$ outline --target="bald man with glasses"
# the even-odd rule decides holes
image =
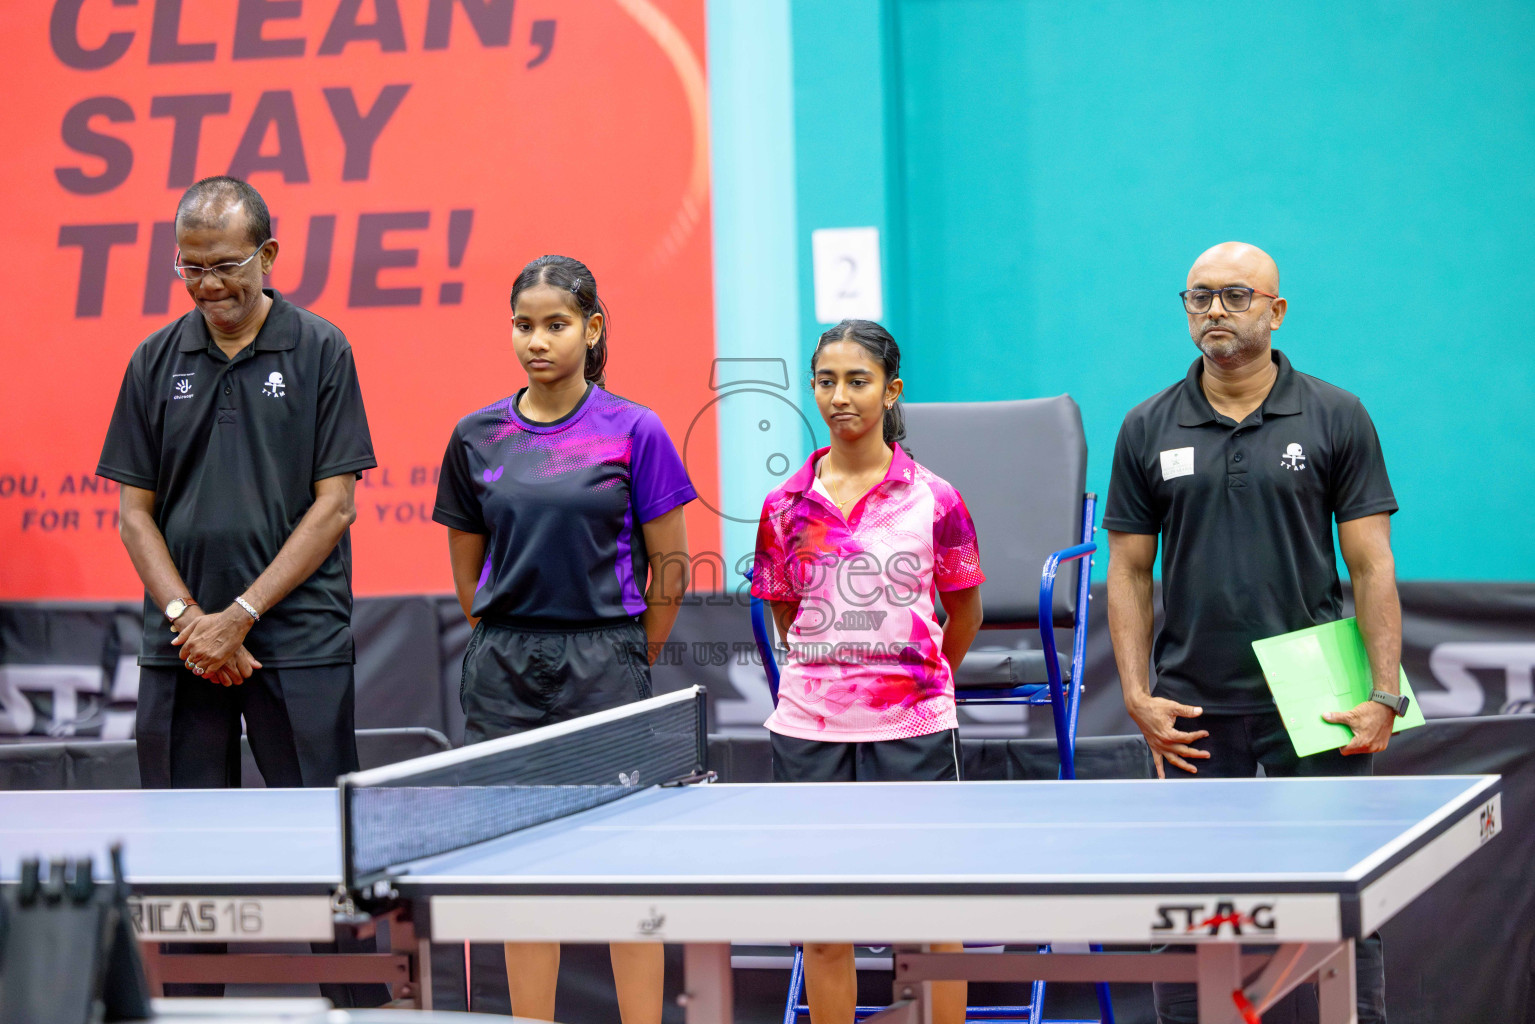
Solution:
[[[1182,380],[1129,412],[1117,440],[1104,522],[1109,537],[1108,600],[1109,625],[1127,709],[1148,741],[1158,776],[1164,778],[1274,776],[1368,775],[1405,705],[1398,692],[1401,617],[1390,544],[1390,517],[1397,509],[1374,425],[1356,396],[1298,371],[1270,341],[1288,311],[1273,258],[1254,246],[1231,242],[1212,247],[1195,261],[1181,296],[1191,338],[1200,352]],[[1370,701],[1326,718],[1350,726],[1354,738],[1340,750],[1297,758],[1251,647],[1252,641],[1340,619],[1344,610],[1332,539],[1335,520],[1376,689]],[[1363,1024],[1385,1021],[1383,963],[1379,936],[1370,936],[1357,946],[1358,1019]],[[1161,1024],[1195,1024],[1197,1011],[1193,985],[1158,984],[1155,995]],[[1264,1016],[1269,1023],[1315,1020],[1316,993],[1302,989]],[[1153,571],[1160,539],[1164,622],[1153,643]],[[1148,669],[1155,662],[1155,692]]]

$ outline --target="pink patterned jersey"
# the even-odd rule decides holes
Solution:
[[[896,444],[886,477],[852,507],[846,518],[815,488],[815,465],[830,449],[820,450],[764,503],[756,548],[752,594],[765,600],[800,602],[782,662],[778,705],[766,725],[774,732],[799,738],[840,742],[882,741],[923,735],[957,727],[951,668],[941,651],[942,630],[935,616],[934,591],[968,589],[982,582],[975,528],[962,498],[950,484],[916,463]]]

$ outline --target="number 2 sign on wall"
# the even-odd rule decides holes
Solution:
[[[819,229],[812,232],[812,246],[816,318],[820,323],[831,324],[846,318],[878,320],[883,317],[882,281],[878,227],[873,227]]]

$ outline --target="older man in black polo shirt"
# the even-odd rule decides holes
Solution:
[[[120,535],[146,590],[137,727],[141,781],[146,788],[238,786],[240,721],[244,717],[253,754],[268,786],[324,786],[357,767],[353,720],[353,656],[348,528],[356,517],[353,492],[358,472],[376,465],[350,347],[337,328],[261,286],[278,253],[265,203],[250,185],[232,178],[209,178],[189,187],[176,210],[177,267],[196,308],[145,339],[130,359],[97,472],[121,483]]]
[[[357,474],[376,465],[350,346],[337,328],[261,286],[279,252],[261,195],[243,181],[219,176],[198,182],[184,193],[176,212],[177,266],[195,308],[143,341],[130,359],[96,472],[121,484],[119,533],[146,590],[136,733],[141,782],[147,789],[239,786],[241,718],[257,764],[268,786],[330,786],[341,773],[356,770],[349,538]],[[375,1005],[389,997],[381,986],[326,986],[325,994],[340,1005]],[[182,986],[215,995],[222,986]]]
[[[1104,522],[1109,534],[1108,615],[1127,708],[1149,743],[1159,777],[1214,777],[1271,776],[1370,774],[1372,753],[1385,749],[1399,704],[1400,611],[1389,539],[1389,516],[1397,510],[1375,429],[1357,397],[1294,369],[1269,340],[1287,313],[1274,260],[1254,246],[1226,242],[1203,253],[1191,269],[1183,296],[1191,336],[1201,353],[1183,380],[1131,410],[1118,437]],[[1333,544],[1333,520],[1349,571],[1376,692],[1370,701],[1327,718],[1350,726],[1355,737],[1340,750],[1298,759],[1264,681],[1250,642],[1341,618],[1342,597]],[[1374,935],[1358,944],[1358,1005],[1361,1024],[1385,1020],[1380,940]],[[1157,985],[1158,1013],[1164,1024],[1197,1020],[1193,986]],[[1153,644],[1153,567],[1161,535],[1164,625]],[[1266,1021],[1310,1015],[1303,992]],[[1158,686],[1153,696],[1147,669],[1154,656]]]

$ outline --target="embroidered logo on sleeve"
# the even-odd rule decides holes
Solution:
[[[1281,463],[1284,468],[1294,471],[1303,470],[1306,466],[1305,457],[1302,446],[1298,443],[1291,443],[1287,445],[1285,454],[1281,458]]]
[[[1194,474],[1194,447],[1185,447],[1175,449],[1163,450],[1160,454],[1161,469],[1164,481]]]

